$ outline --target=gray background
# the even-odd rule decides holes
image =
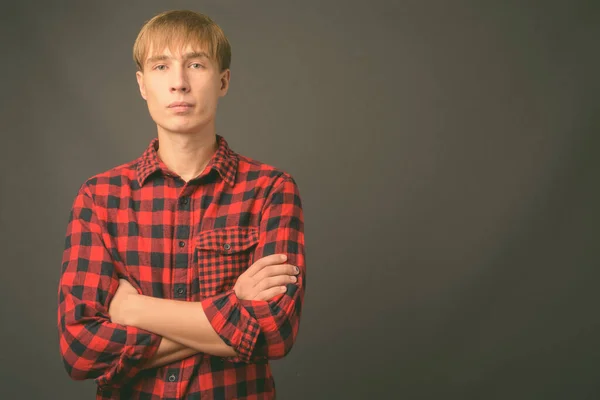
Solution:
[[[598,126],[599,8],[594,1],[398,1],[392,2],[232,1],[22,2],[2,5],[2,74],[0,208],[2,348],[0,399],[92,399],[94,384],[69,381],[59,355],[56,325],[57,285],[69,207],[80,184],[90,176],[137,157],[157,133],[136,86],[130,48],[143,22],[164,9],[187,8],[207,13],[221,25],[233,44],[232,87],[219,109],[218,130],[238,152],[284,169],[296,178],[304,202],[309,279],[299,338],[288,358],[272,363],[280,399],[600,399],[599,251]]]

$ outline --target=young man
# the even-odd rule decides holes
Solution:
[[[59,290],[58,325],[61,351],[68,374],[75,380],[94,378],[98,386],[97,399],[274,399],[275,387],[268,360],[284,357],[291,349],[297,336],[306,280],[303,213],[298,188],[290,174],[234,152],[214,129],[218,99],[226,94],[230,83],[230,46],[221,29],[207,16],[189,11],[171,11],[155,16],[143,26],[133,46],[140,92],[157,127],[158,134],[139,158],[88,179],[80,188],[74,201],[68,224]]]

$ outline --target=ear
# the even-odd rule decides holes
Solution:
[[[230,81],[230,70],[228,69],[221,73],[220,80],[220,84],[221,84],[219,92],[219,96],[222,97],[226,95],[229,87]]]
[[[147,100],[146,95],[146,89],[144,81],[144,77],[143,72],[139,71],[136,72],[136,77],[140,92],[141,95],[144,100]]]

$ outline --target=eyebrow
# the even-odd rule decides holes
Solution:
[[[203,58],[210,59],[209,55],[205,52],[189,52],[183,55],[184,62],[185,61],[190,59],[199,58]],[[151,57],[146,60],[146,64],[153,63],[153,62],[162,61],[174,58],[170,57],[163,54],[164,55],[158,55]]]

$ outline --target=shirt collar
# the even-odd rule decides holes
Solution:
[[[213,169],[217,171],[224,181],[226,181],[230,186],[234,186],[236,173],[238,164],[238,158],[235,152],[231,150],[225,138],[217,134],[216,137],[218,147],[216,151],[212,156],[207,166],[209,169]],[[138,160],[136,167],[137,179],[141,187],[150,175],[157,171],[167,171],[168,167],[164,163],[158,156],[157,149],[158,151],[159,143],[157,136],[151,140],[151,142]]]

